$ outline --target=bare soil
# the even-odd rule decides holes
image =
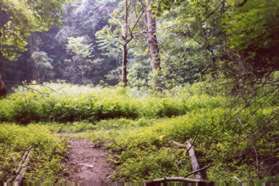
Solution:
[[[69,147],[68,158],[66,164],[67,169],[65,174],[68,180],[75,183],[79,183],[93,185],[91,184],[98,185],[110,182],[109,178],[113,171],[111,165],[108,163],[107,158],[108,154],[104,150],[100,148],[95,146],[94,144],[87,140],[83,139],[70,139],[69,142],[70,149]]]

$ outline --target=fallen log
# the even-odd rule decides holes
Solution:
[[[14,176],[7,180],[7,183],[15,182],[16,183],[22,183],[24,176],[27,170],[28,164],[29,163],[32,151],[32,147],[29,147],[24,153],[18,166],[18,167],[15,172],[15,176]]]
[[[171,183],[170,184],[174,182],[183,183],[183,185],[187,185],[204,186],[213,186],[214,184],[214,183],[207,180],[196,179],[181,177],[167,177],[163,178],[160,178],[144,182],[144,186],[165,186],[170,185],[167,183]]]
[[[189,149],[188,152],[189,154],[192,167],[196,179],[203,179],[203,177],[201,172],[200,170],[199,172],[200,168],[197,157],[195,153],[194,147],[192,143],[192,140],[188,140],[186,143],[186,148]]]
[[[211,183],[210,181],[201,179],[188,178],[182,177],[163,177],[165,178],[160,178],[152,180],[147,181],[145,182],[146,184],[150,183],[159,182],[163,182],[167,181],[169,182],[173,181],[176,182],[174,181],[182,182],[197,183]]]
[[[198,162],[197,156],[196,156],[193,144],[193,140],[191,139],[189,140],[188,140],[183,144],[175,141],[171,141],[176,147],[180,148],[184,148],[189,155],[192,167],[193,172],[187,175],[186,177],[193,175],[194,175],[197,180],[203,180],[203,178],[202,171],[207,169],[209,166],[202,168],[200,168],[200,166]]]

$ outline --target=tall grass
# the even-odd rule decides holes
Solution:
[[[197,109],[204,108],[212,109],[225,104],[226,100],[222,97],[214,97],[204,94],[202,95],[178,94],[155,96],[151,95],[147,96],[138,96],[131,90],[120,88],[96,88],[65,85],[50,84],[45,86],[28,86],[27,91],[21,88],[11,95],[4,99],[0,100],[0,121],[9,121],[21,123],[28,123],[36,121],[48,121],[65,122],[82,121],[84,120],[93,122],[104,119],[119,118],[125,118],[134,119],[143,117],[152,118],[170,117],[183,115],[190,111]]]
[[[114,158],[114,162],[117,166],[117,171],[114,176],[115,180],[122,179],[129,181],[141,180],[142,178],[149,179],[173,175],[178,176],[184,176],[191,172],[191,165],[187,155],[183,154],[184,150],[175,148],[171,141],[173,140],[183,143],[187,140],[191,139],[195,139],[194,143],[196,152],[201,166],[211,165],[207,172],[210,180],[221,181],[234,181],[235,176],[243,180],[254,179],[264,176],[274,176],[277,174],[278,166],[270,171],[271,162],[265,160],[272,159],[273,163],[279,162],[279,153],[275,149],[279,147],[274,143],[278,136],[279,127],[278,122],[279,115],[275,108],[265,108],[257,110],[244,109],[240,111],[236,107],[233,111],[226,108],[217,108],[215,109],[201,109],[197,111],[194,110],[186,115],[173,118],[156,119],[151,121],[145,120],[131,121],[126,125],[121,125],[122,121],[114,120],[100,122],[96,124],[96,129],[85,134],[86,137],[92,139],[95,143],[99,143],[103,144],[115,154]],[[255,167],[256,163],[261,161],[260,168]],[[231,117],[235,115],[236,113],[238,117]]]
[[[189,87],[175,89],[154,95],[150,93],[117,87],[105,88],[85,86],[76,86],[65,84],[47,84],[43,86],[33,86],[21,87],[12,94],[5,98],[0,100],[0,121],[6,121],[22,123],[31,123],[42,122],[43,129],[37,128],[32,124],[25,128],[12,125],[11,131],[2,139],[12,139],[19,127],[19,134],[31,133],[31,127],[39,136],[42,132],[49,135],[49,131],[43,132],[47,129],[53,132],[76,132],[83,136],[103,145],[109,149],[113,155],[111,159],[116,167],[114,178],[116,180],[134,181],[167,176],[184,176],[192,171],[189,159],[183,149],[176,149],[170,141],[174,140],[182,143],[189,139],[195,139],[194,143],[196,152],[201,166],[211,165],[207,171],[209,179],[219,181],[232,181],[235,177],[244,180],[268,176],[278,176],[279,168],[278,134],[279,128],[278,96],[266,96],[264,91],[256,97],[254,102],[249,102],[234,100],[235,104],[229,105],[233,99],[228,96],[219,96],[211,90],[206,93],[200,88],[204,85],[200,83]],[[45,153],[44,145],[41,147],[41,141],[34,135],[27,144],[32,144]],[[52,144],[62,144],[54,137],[42,135],[42,139],[49,139]],[[47,152],[45,157],[50,156],[52,151],[58,147],[48,147],[51,151]],[[29,136],[22,136],[23,141],[28,141]],[[53,170],[58,170],[54,163],[46,167],[54,166]],[[7,144],[12,144],[17,142],[7,140]],[[8,152],[20,152],[15,148]],[[0,136],[3,129],[0,126]],[[9,126],[3,124],[4,128]]]
[[[65,149],[65,144],[62,140],[57,137],[53,136],[47,128],[42,126],[34,125],[30,125],[26,127],[20,126],[10,123],[6,123],[4,124],[0,124],[0,180],[4,181],[12,177],[18,167],[23,154],[27,149],[32,148],[32,151],[30,160],[28,163],[28,167],[27,172],[25,176],[28,180],[37,181],[35,180],[48,181],[55,181],[58,175],[62,170],[61,163]]]

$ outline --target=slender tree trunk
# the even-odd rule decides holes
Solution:
[[[151,7],[152,3],[153,0],[145,0],[145,9],[146,18],[147,34],[147,38],[148,42],[149,50],[151,61],[152,70],[155,71],[160,71],[161,68],[160,61],[159,46],[156,33],[156,19],[155,15],[153,15]]]
[[[124,87],[126,87],[128,83],[128,77],[127,79],[128,72],[127,72],[128,56],[128,44],[125,43],[123,46],[123,53],[122,68],[122,82]]]
[[[128,71],[127,73],[128,56],[128,46],[129,40],[128,42],[129,26],[129,19],[128,21],[129,15],[128,4],[128,0],[125,0],[125,17],[124,24],[122,30],[122,37],[124,42],[123,45],[123,51],[122,68],[122,82],[124,87],[126,87],[128,83],[128,77],[127,79]]]
[[[2,76],[0,72],[0,97],[5,96],[7,93],[6,85],[5,84],[3,80],[2,81]]]

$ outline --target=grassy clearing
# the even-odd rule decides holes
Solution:
[[[38,180],[45,181],[54,181],[59,175],[62,169],[61,164],[64,155],[65,149],[65,143],[59,138],[51,134],[49,130],[45,127],[37,125],[30,125],[26,127],[19,126],[11,123],[6,123],[4,124],[0,124],[0,180],[6,180],[12,176],[13,176],[15,171],[18,166],[23,154],[28,148],[32,147],[32,152],[26,176],[27,180],[38,181]]]
[[[38,159],[50,158],[55,160],[48,162],[35,160],[29,174],[29,178],[35,175],[53,175],[61,168],[59,164],[61,156],[55,152],[63,152],[63,142],[55,137],[50,133],[68,133],[87,138],[106,147],[111,153],[111,162],[115,165],[116,170],[113,176],[114,180],[137,181],[144,179],[150,179],[167,176],[184,176],[192,171],[188,156],[184,154],[184,150],[175,148],[170,141],[174,140],[182,143],[191,138],[195,140],[195,147],[201,166],[211,165],[207,172],[209,180],[230,181],[235,177],[245,180],[279,175],[279,146],[276,142],[279,138],[279,113],[276,97],[265,96],[265,91],[248,106],[240,103],[230,105],[230,98],[202,92],[203,84],[199,84],[177,90],[165,92],[157,95],[120,88],[94,88],[86,86],[73,86],[66,84],[49,84],[45,86],[31,86],[27,89],[19,90],[0,101],[0,121],[16,122],[22,126],[5,124],[0,127],[0,131],[6,128],[11,127],[5,138],[14,137],[17,132],[22,134],[15,138],[29,142],[20,149],[14,148],[0,153],[10,153],[2,157],[12,157],[14,152],[19,157],[22,150],[32,144],[38,149]],[[9,158],[8,163],[5,170],[15,166]],[[2,178],[11,173],[2,171]],[[7,141],[6,145],[16,143],[12,140]],[[46,145],[39,140],[46,140],[50,143]],[[25,128],[21,125],[30,123]]]

